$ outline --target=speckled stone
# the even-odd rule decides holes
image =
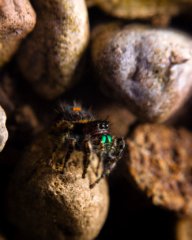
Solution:
[[[128,149],[127,154],[124,158],[127,168],[126,176],[130,179],[130,176],[140,190],[144,192],[151,200],[153,204],[180,213],[191,216],[192,212],[192,187],[191,183],[192,175],[192,134],[188,131],[184,129],[175,129],[164,125],[156,124],[143,124],[137,126],[127,140]]]
[[[92,189],[89,186],[96,178],[94,171],[94,164],[88,169],[88,173],[84,179],[82,178],[83,166],[82,168],[83,157],[83,153],[76,151],[72,154],[64,173],[54,170],[48,163],[51,159],[53,148],[52,142],[45,134],[37,139],[26,153],[23,159],[18,165],[10,186],[8,200],[9,198],[9,220],[19,231],[22,239],[43,239],[50,240],[54,239],[61,240],[67,239],[80,240],[89,240],[93,239],[97,236],[103,225],[107,215],[109,202],[108,195],[108,188],[105,180],[103,180]]]

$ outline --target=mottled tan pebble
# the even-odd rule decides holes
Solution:
[[[112,24],[108,24],[97,28],[93,34],[92,43],[92,55],[94,67],[100,79],[101,87],[107,95],[112,96],[126,104],[129,109],[139,117],[141,121],[146,120],[160,122],[164,121],[174,114],[184,103],[191,93],[192,83],[192,43],[191,38],[182,33],[171,30],[154,29],[143,25],[133,25],[123,26]]]
[[[33,32],[27,40],[23,44],[18,57],[18,61],[20,69],[23,75],[32,85],[35,90],[42,96],[48,99],[52,99],[58,96],[75,83],[80,77],[82,69],[79,68],[80,61],[85,50],[86,49],[89,37],[89,29],[87,9],[84,0],[45,0],[34,0],[33,2],[35,10],[36,10],[38,19],[37,24]]]
[[[28,33],[32,31],[35,25],[36,21],[36,16],[34,11],[29,1],[27,0],[1,0],[0,3],[0,67],[2,67],[5,63],[9,61],[12,56],[16,51],[22,39],[26,37]]]
[[[45,134],[36,141],[27,152],[22,160],[19,164],[13,177],[10,185],[9,194],[9,220],[19,231],[21,235],[25,237],[24,239],[43,239],[50,240],[54,239],[61,240],[67,239],[80,240],[90,240],[95,238],[101,230],[107,215],[109,202],[108,195],[108,188],[105,180],[103,180],[92,189],[89,186],[96,178],[94,171],[94,164],[89,169],[86,178],[82,178],[83,166],[82,167],[83,157],[83,153],[74,151],[63,174],[48,164],[51,158],[53,149],[53,142]]]
[[[192,175],[192,134],[184,129],[175,129],[163,125],[153,124],[146,124],[144,125],[139,125],[133,132],[131,136],[127,140],[128,148],[127,155],[124,159],[127,165],[127,170],[126,177],[131,177],[141,191],[142,191],[152,200],[153,204],[178,212],[188,215],[192,215],[192,187],[191,183]]]

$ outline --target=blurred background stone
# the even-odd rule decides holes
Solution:
[[[87,46],[89,37],[89,26],[87,9],[84,0],[75,1],[77,0],[43,1],[33,0],[34,7],[37,13],[38,21],[36,26],[33,32],[27,40],[23,43],[18,56],[19,67],[23,75],[32,85],[35,90],[42,96],[48,99],[52,99],[60,95],[73,85],[80,77],[82,70],[82,66],[78,67]]]
[[[192,200],[191,202],[192,188],[191,184],[192,170],[191,162],[192,156],[192,137],[191,133],[184,129],[175,129],[162,125],[147,124],[143,125],[138,125],[133,132],[127,142],[128,146],[127,157],[125,155],[124,160],[127,165],[127,171],[126,175],[131,178],[137,184],[138,188],[144,192],[152,201],[154,205],[158,205],[168,209],[188,215],[192,215]]]
[[[14,0],[16,1],[8,0],[1,0],[0,5],[0,67],[1,67],[10,60],[13,54],[15,53],[19,46],[22,40],[23,39],[32,31],[35,25],[36,21],[36,16],[34,11],[29,1],[27,0]]]
[[[191,49],[192,43],[191,39],[184,34],[170,30],[151,29],[143,25],[129,25],[124,27],[119,25],[109,24],[109,25],[98,27],[93,34],[92,51],[93,64],[97,74],[100,79],[100,84],[103,92],[109,96],[113,96],[118,100],[123,102],[133,112],[139,117],[140,121],[150,121],[161,122],[166,120],[176,112],[180,108],[191,94],[192,82],[192,51]]]
[[[131,0],[87,0],[88,7],[93,6],[97,6],[103,10],[103,11],[112,16],[124,19],[151,19],[153,24],[162,26],[166,26],[169,22],[172,17],[182,13],[188,11],[188,8],[191,8],[192,4],[192,0],[137,0],[139,1]]]

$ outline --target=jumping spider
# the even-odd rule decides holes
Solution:
[[[95,152],[99,159],[97,169],[96,175],[98,176],[97,180],[89,186],[92,188],[103,178],[109,174],[116,164],[117,161],[121,158],[125,145],[124,140],[110,135],[109,130],[109,122],[105,120],[95,120],[93,116],[90,112],[83,109],[79,106],[65,106],[61,105],[61,111],[59,111],[55,125],[52,127],[51,134],[59,138],[58,144],[57,144],[52,156],[51,163],[52,167],[58,161],[56,153],[59,149],[66,150],[64,156],[62,160],[62,171],[63,173],[67,163],[73,150],[78,150],[84,153],[83,169],[82,178],[85,178],[89,165],[91,161],[91,154]],[[99,177],[98,172],[101,164],[102,164],[102,171]]]

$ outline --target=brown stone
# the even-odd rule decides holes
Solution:
[[[186,130],[182,129],[175,129],[163,125],[153,124],[147,124],[143,125],[139,125],[133,132],[131,136],[127,141],[128,147],[127,156],[124,158],[127,165],[127,176],[130,176],[137,185],[139,189],[143,191],[148,197],[152,199],[153,204],[161,206],[165,208],[186,214],[192,214],[192,188],[191,184],[192,174],[192,134]]]
[[[23,44],[18,57],[18,62],[23,75],[32,85],[37,92],[42,96],[48,99],[52,99],[58,96],[75,83],[80,77],[81,70],[78,66],[80,64],[80,60],[87,46],[89,35],[89,29],[87,9],[84,0],[78,0],[80,1],[72,0],[71,1],[65,0],[54,1],[52,0],[34,0],[33,2],[35,10],[36,10],[38,19],[37,24],[33,32],[27,40]]]
[[[44,239],[49,240],[56,239],[61,240],[65,239],[90,240],[95,238],[103,225],[107,215],[109,202],[107,185],[104,179],[91,190],[90,185],[96,178],[94,171],[94,163],[89,167],[87,176],[82,179],[83,165],[83,153],[75,151],[71,156],[67,166],[64,171],[64,174],[48,165],[52,155],[53,147],[53,143],[46,133],[37,139],[26,153],[23,159],[19,164],[13,177],[10,187],[8,199],[9,199],[9,219],[12,223],[19,231],[23,239]],[[62,151],[58,157],[62,157]],[[97,161],[96,155],[94,160]]]
[[[138,1],[132,0],[95,0],[91,3],[99,7],[104,11],[109,14],[116,17],[126,19],[150,19],[156,24],[163,26],[167,25],[171,17],[172,17],[187,10],[188,8],[192,6],[192,1],[190,0],[136,0]]]

